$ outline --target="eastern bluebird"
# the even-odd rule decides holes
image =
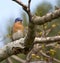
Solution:
[[[16,40],[21,38],[24,37],[24,27],[22,23],[23,20],[21,18],[17,18],[16,17],[15,22],[13,26],[13,31],[12,36],[12,40]]]

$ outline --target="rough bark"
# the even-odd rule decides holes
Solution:
[[[41,17],[39,16],[35,16],[37,15],[33,16],[32,20],[33,18],[33,23],[37,25],[41,25],[47,22],[50,22],[55,19],[60,17],[60,7],[59,9],[54,11],[55,12],[51,12]]]
[[[25,49],[24,44],[24,39],[26,38],[22,38],[13,42],[9,43],[2,48],[0,50],[0,61],[1,61],[15,54],[21,53],[25,53],[27,51],[24,51],[24,47]],[[38,43],[36,42],[40,43],[44,43],[42,42],[48,43],[53,42],[51,43],[55,42],[60,41],[60,36],[55,36],[53,37],[40,38],[35,38],[34,43]]]

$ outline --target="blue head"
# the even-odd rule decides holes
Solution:
[[[15,21],[16,22],[20,21],[21,23],[22,21],[22,19],[20,18],[16,18]]]

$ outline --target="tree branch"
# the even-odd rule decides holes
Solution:
[[[7,62],[8,63],[13,63],[10,57],[9,59],[8,57]]]
[[[33,16],[33,17],[32,20],[33,18],[33,23],[37,25],[37,24],[40,25],[41,25],[47,22],[51,22],[52,20],[60,17],[60,9],[56,10],[54,12],[50,13],[49,13],[41,17],[37,16]]]
[[[25,60],[23,60],[20,58],[14,55],[14,56],[11,57],[19,62],[23,63],[27,63]],[[35,63],[35,62],[42,63],[40,62],[47,63],[45,61],[33,61],[28,63]]]
[[[30,50],[25,51],[24,47],[25,49],[24,44],[25,38],[22,38],[13,42],[9,43],[2,48],[0,50],[0,61],[1,61],[7,58],[12,55],[20,53],[27,53],[27,51],[30,52],[28,51]],[[41,43],[43,43],[43,40],[46,44],[47,43],[53,42],[51,43],[55,42],[60,41],[60,36],[54,36],[56,37],[52,37],[40,38],[35,38],[34,43],[38,43],[36,42]]]
[[[17,40],[13,42],[9,43],[2,48],[0,50],[0,61],[1,61],[9,57],[10,56],[15,54],[22,53],[24,48],[23,41],[24,43],[24,38],[19,39],[21,40]]]
[[[11,0],[14,1],[20,5],[22,6],[23,10],[25,10],[29,16],[33,16],[32,15],[30,11],[30,6],[31,0],[28,0],[28,6],[27,6],[22,2],[18,0]]]
[[[25,63],[25,60],[22,59],[15,55],[11,56],[11,57],[19,62],[24,63]]]
[[[55,36],[51,37],[47,37],[35,38],[34,43],[48,43],[46,44],[51,43],[52,43],[60,41],[60,36]]]
[[[22,2],[18,0],[11,0],[14,1],[20,5],[25,9],[26,12],[28,7]]]
[[[30,10],[30,6],[31,0],[28,0],[28,7]]]
[[[52,58],[49,56],[42,51],[39,52],[44,56],[48,58]],[[60,63],[60,60],[56,59],[57,58],[53,58],[52,59],[57,62]]]

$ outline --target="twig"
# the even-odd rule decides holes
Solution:
[[[18,0],[11,0],[14,1],[23,7],[26,12],[28,7],[22,2]]]
[[[28,7],[30,10],[30,6],[31,0],[28,0]]]
[[[7,62],[9,63],[13,63],[10,57],[9,59],[8,57]]]
[[[25,63],[25,60],[22,59],[15,55],[11,56],[11,57],[19,62],[24,63]]]
[[[26,58],[26,63],[30,62],[31,58],[32,58],[31,55],[33,52],[33,48],[28,54]]]
[[[39,52],[44,56],[48,58],[52,58],[49,56],[42,51]],[[60,60],[56,59],[57,58],[53,58],[52,59],[57,62],[60,63]]]

